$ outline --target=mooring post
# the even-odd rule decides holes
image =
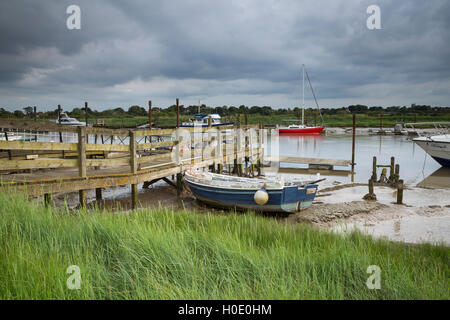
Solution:
[[[148,110],[149,116],[149,129],[152,129],[152,102],[150,99],[148,102],[149,108],[149,112]]]
[[[179,98],[176,98],[177,114],[177,128],[179,128],[179,123],[180,125],[179,120]]]
[[[87,178],[86,161],[86,127],[77,126],[78,134],[78,167],[79,177],[85,179]],[[80,206],[84,208],[87,206],[87,190],[79,190],[79,194]]]
[[[149,116],[149,130],[152,130],[152,102],[150,99],[148,103],[149,105],[149,112],[148,110]],[[153,142],[152,141],[152,137],[150,134],[149,139],[149,143]]]
[[[374,192],[374,180],[370,179],[368,181],[368,186],[369,192],[365,195],[364,195],[363,199],[366,200],[373,201],[377,200],[376,196]]]
[[[404,184],[403,179],[401,179],[398,181],[397,188],[397,204],[402,204],[403,198],[403,194]]]
[[[217,172],[220,174],[222,174],[223,164],[223,136],[221,131],[219,130],[218,129],[217,136],[217,149],[215,154],[217,165]]]
[[[85,102],[85,124],[87,128],[88,125],[88,102]],[[86,135],[86,143],[89,143],[88,135]]]
[[[389,181],[392,182],[395,180],[394,172],[395,168],[395,157],[392,156],[390,162],[390,172]]]
[[[371,180],[376,181],[377,179],[377,159],[375,155],[373,158],[373,166]]]
[[[35,105],[33,108],[34,120],[34,122],[37,122],[37,108]],[[37,141],[37,131],[34,133],[36,133],[35,138],[36,143]]]
[[[137,162],[136,151],[137,147],[136,138],[136,132],[130,129],[129,134],[129,141],[130,163],[131,173],[135,175],[137,172],[137,167],[138,163]],[[138,200],[138,191],[137,184],[135,184],[137,183],[131,184],[131,195],[132,209],[136,209],[137,208]]]
[[[351,166],[352,170],[352,181],[353,179],[355,162],[355,143],[356,125],[356,115],[357,114],[353,113],[353,122],[352,139],[352,162]]]
[[[395,167],[394,182],[396,184],[398,184],[399,180],[399,164],[396,164]]]

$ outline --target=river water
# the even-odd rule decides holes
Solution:
[[[406,185],[415,186],[426,178],[432,174],[438,175],[441,171],[445,174],[448,171],[443,168],[410,139],[406,136],[388,135],[383,136],[375,135],[357,135],[355,147],[355,182],[367,183],[372,173],[372,168],[373,156],[377,156],[377,164],[389,165],[391,156],[395,156],[395,163],[400,165],[400,178],[403,179]],[[352,154],[352,136],[349,134],[335,135],[278,135],[279,147],[278,151],[280,156],[336,159],[351,160]],[[266,155],[271,153],[272,143],[277,139],[273,136],[269,136],[266,146]],[[281,163],[281,167],[291,167],[306,168],[308,165]],[[351,181],[351,175],[344,177],[333,177],[333,179],[346,183]],[[345,169],[350,170],[350,167],[335,167],[335,169]],[[377,168],[378,176],[380,175],[382,168]]]

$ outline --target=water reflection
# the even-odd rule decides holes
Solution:
[[[450,168],[445,167],[441,167],[428,176],[423,180],[418,183],[417,186],[427,188],[450,188]]]

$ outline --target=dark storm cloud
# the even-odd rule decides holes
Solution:
[[[446,85],[450,84],[450,45],[449,28],[450,5],[448,1],[377,1],[381,9],[382,30],[369,31],[366,27],[366,9],[373,1],[196,1],[48,1],[3,1],[0,5],[0,94],[3,98],[0,106],[17,105],[31,100],[35,103],[53,104],[56,99],[72,102],[85,98],[95,97],[107,104],[116,105],[146,99],[150,94],[165,102],[177,96],[188,98],[209,97],[214,104],[251,103],[264,101],[273,105],[291,104],[299,98],[300,66],[305,63],[316,91],[330,106],[357,99],[362,103],[368,96],[380,97],[380,104],[394,104],[413,93],[414,102],[445,104],[449,97]],[[81,6],[81,30],[67,30],[66,25],[66,9],[71,3]]]

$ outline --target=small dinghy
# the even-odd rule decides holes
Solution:
[[[259,178],[245,178],[212,173],[195,170],[187,170],[185,174],[185,180],[195,197],[200,201],[216,207],[229,208],[269,212],[283,212],[294,213],[311,206],[316,194],[318,186],[316,183],[325,179],[321,179],[310,183],[302,181],[284,181],[278,177],[267,178],[263,179]]]

